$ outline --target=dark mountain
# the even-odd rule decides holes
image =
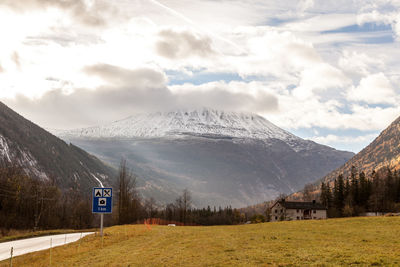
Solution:
[[[145,114],[135,116],[106,125],[57,133],[61,138],[72,142],[96,155],[103,160],[117,166],[121,158],[125,158],[129,167],[143,179],[138,185],[145,196],[152,196],[165,202],[174,200],[184,187],[192,191],[197,206],[214,205],[230,205],[238,207],[261,202],[275,197],[282,193],[292,193],[346,162],[353,154],[349,152],[340,151],[302,139],[277,127],[262,117],[255,114],[217,111],[208,109]]]
[[[382,168],[388,167],[392,170],[396,170],[400,169],[400,116],[384,130],[380,134],[374,141],[348,161],[344,165],[325,176],[321,181],[332,182],[337,178],[339,174],[343,174],[346,177],[350,176],[352,166],[356,167],[360,171],[364,171],[369,176],[374,170],[377,171]]]
[[[90,190],[92,186],[98,186],[100,182],[108,184],[115,175],[115,170],[104,164],[94,156],[89,154],[80,148],[71,144],[68,144],[50,133],[24,118],[0,102],[0,165],[16,165],[22,167],[28,175],[41,179],[54,179],[59,187],[63,189],[74,188],[84,191]]]

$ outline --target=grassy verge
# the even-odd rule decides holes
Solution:
[[[300,221],[269,223],[250,225],[202,227],[180,227],[152,226],[151,229],[142,225],[117,226],[106,229],[103,244],[100,237],[94,235],[88,236],[77,242],[61,247],[54,248],[51,253],[53,266],[372,266],[400,266],[400,217],[377,217],[375,218],[358,218],[334,219],[319,221]],[[50,266],[50,251],[48,250],[16,257],[13,262],[15,266]],[[3,261],[0,266],[7,266],[9,262]]]
[[[0,237],[0,243],[17,240],[22,239],[37,237],[49,235],[63,234],[79,232],[89,232],[96,231],[96,229],[76,230],[67,229],[64,229],[60,230],[51,230],[39,231],[19,230],[10,230],[9,235]]]

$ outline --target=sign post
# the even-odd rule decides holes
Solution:
[[[95,187],[94,186],[93,191],[92,213],[99,213],[101,214],[100,219],[100,235],[103,236],[103,219],[104,213],[111,213],[112,211],[112,188]]]

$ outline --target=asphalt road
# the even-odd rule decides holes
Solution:
[[[69,243],[74,242],[80,239],[81,233],[73,233],[69,234],[63,234],[47,236],[31,238],[1,243],[0,244],[0,261],[10,258],[10,251],[13,246],[13,257],[16,256],[37,251],[48,249],[50,248],[50,238],[52,243],[52,247],[60,246]],[[82,233],[82,236],[83,237],[90,234],[93,234],[93,231],[88,233]]]

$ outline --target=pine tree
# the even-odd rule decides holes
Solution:
[[[338,211],[340,215],[342,211],[343,210],[345,197],[344,192],[344,183],[343,176],[341,173],[335,181],[334,194],[334,205],[337,211]]]
[[[327,208],[329,208],[331,206],[332,198],[331,191],[329,185],[329,183],[325,184],[326,183],[322,182],[321,187],[321,191],[320,200],[323,205]]]
[[[359,185],[358,181],[356,177],[353,177],[351,183],[351,196],[353,203],[353,205],[359,205],[360,201],[359,196]]]
[[[364,171],[359,174],[359,195],[358,204],[366,209],[367,209],[368,205],[369,192],[368,187],[368,182],[366,179]]]

